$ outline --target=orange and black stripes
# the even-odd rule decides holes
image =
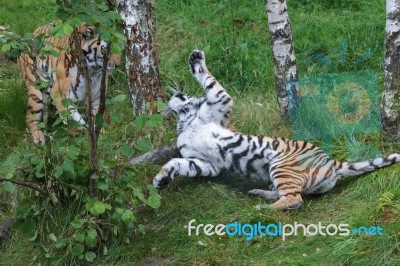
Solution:
[[[66,109],[61,102],[63,98],[67,97],[73,102],[77,104],[83,102],[86,94],[83,75],[78,66],[76,53],[72,37],[68,35],[61,38],[57,38],[49,34],[54,25],[46,25],[35,29],[34,36],[42,35],[46,45],[58,52],[58,56],[49,55],[44,57],[31,58],[26,54],[22,54],[18,59],[18,64],[28,91],[28,104],[26,117],[29,130],[33,138],[34,143],[40,144],[44,144],[44,135],[37,127],[43,116],[43,97],[42,92],[36,88],[36,77],[48,83],[49,87],[46,91],[46,96],[49,95],[55,103],[58,113]],[[93,95],[97,95],[96,91],[99,90],[101,75],[101,69],[103,62],[107,57],[103,55],[104,48],[99,35],[94,32],[94,27],[87,26],[84,22],[79,29],[81,41],[81,49],[84,51],[87,62],[92,83],[97,85],[92,86]],[[76,109],[69,106],[68,108],[71,112],[71,117],[80,124],[84,124],[84,120]],[[110,63],[112,68],[119,65],[120,55],[110,55],[114,59]],[[97,104],[98,100],[96,96],[92,98],[92,102]],[[96,111],[98,106],[92,106]],[[36,69],[36,73],[32,72]]]
[[[277,209],[288,209],[300,207],[303,203],[302,194],[317,194],[326,192],[333,188],[338,180],[347,176],[357,175],[400,162],[400,154],[398,153],[364,162],[353,163],[334,161],[322,150],[313,144],[305,141],[259,136],[246,135],[227,127],[233,104],[232,98],[213,76],[208,72],[203,52],[194,50],[189,58],[190,71],[202,86],[206,96],[201,98],[189,97],[180,93],[173,95],[167,106],[178,115],[177,131],[179,135],[177,143],[181,154],[184,158],[175,158],[164,165],[153,181],[154,187],[161,188],[167,186],[177,175],[188,176],[200,175],[205,176],[214,176],[226,169],[264,181],[266,184],[267,190],[255,189],[248,191],[250,195],[257,196],[276,201],[269,207]]]

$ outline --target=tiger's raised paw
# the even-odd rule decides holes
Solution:
[[[196,76],[196,74],[208,73],[208,70],[206,66],[205,60],[205,56],[203,51],[198,50],[194,50],[190,55],[189,58],[189,62],[191,73]]]

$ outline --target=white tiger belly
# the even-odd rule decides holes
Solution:
[[[178,147],[180,150],[181,155],[185,158],[193,157],[205,159],[221,166],[226,164],[226,163],[221,156],[219,146],[223,143],[219,143],[218,137],[223,136],[228,136],[233,135],[233,133],[220,126],[213,124],[208,124],[206,125],[196,126],[195,129],[190,128],[181,133],[178,138],[177,143]]]

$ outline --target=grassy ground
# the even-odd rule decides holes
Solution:
[[[212,179],[206,178],[177,179],[167,190],[162,192],[163,199],[161,208],[155,211],[148,209],[140,210],[141,218],[148,228],[146,235],[135,235],[130,245],[111,247],[107,258],[102,259],[102,265],[128,265],[187,264],[206,265],[210,264],[255,265],[396,265],[400,264],[400,217],[391,206],[400,203],[400,166],[394,166],[367,175],[342,182],[329,194],[316,197],[306,197],[304,207],[288,212],[264,210],[260,212],[253,207],[265,201],[248,197],[246,193],[249,189],[263,186],[228,173]],[[156,40],[160,45],[161,78],[164,87],[172,87],[194,95],[201,95],[201,90],[190,75],[186,62],[189,52],[196,48],[206,50],[209,68],[234,97],[235,105],[232,121],[238,129],[247,133],[289,137],[294,133],[280,118],[274,94],[273,79],[273,64],[263,1],[209,1],[159,0],[157,4],[157,33]],[[384,0],[327,1],[305,0],[293,1],[288,1],[300,77],[309,77],[369,69],[377,74],[377,90],[381,90],[383,82],[383,46],[385,17]],[[384,236],[289,237],[285,242],[279,238],[258,236],[248,242],[242,237],[188,236],[185,226],[193,218],[198,223],[226,224],[235,221],[246,223],[311,223],[333,224],[346,223],[352,227],[379,225],[384,228]],[[23,95],[16,92],[23,89],[16,69],[8,59],[2,58],[0,70],[0,88],[3,92],[0,107],[0,122],[6,125],[0,133],[0,159],[19,147],[22,139],[27,137],[21,124],[23,120],[23,111]],[[9,23],[13,29],[22,33],[27,32],[52,16],[52,5],[38,5],[34,0],[19,2],[6,0],[6,4],[0,6],[0,24]],[[331,144],[335,158],[346,160],[352,154],[363,153],[363,146],[368,145],[384,154],[400,151],[399,144],[386,141],[376,132],[359,136],[335,136]],[[174,139],[174,119],[168,120],[163,127],[155,132],[132,131],[133,118],[127,104],[116,107],[124,118],[108,134],[122,143],[135,144],[139,138],[151,138],[155,144]],[[0,265],[28,265],[36,254],[33,246],[17,235],[10,242],[0,258]],[[139,182],[143,185],[151,183],[153,177],[160,168],[156,166],[142,166],[133,169]],[[113,91],[126,91],[126,87],[119,77],[113,86]],[[382,195],[387,192],[393,193],[394,199],[385,205]],[[10,101],[18,101],[11,110],[2,104]],[[15,119],[6,119],[7,108]],[[29,10],[29,15],[17,11],[21,8]],[[316,140],[319,144],[324,145],[324,140]]]

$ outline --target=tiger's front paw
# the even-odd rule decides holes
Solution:
[[[205,56],[203,51],[198,50],[194,50],[190,55],[189,57],[189,61],[190,69],[193,75],[205,73],[209,72],[208,71],[205,62]]]
[[[45,138],[44,133],[40,130],[35,130],[37,131],[33,131],[32,134],[34,144],[44,145],[45,143]]]
[[[153,181],[153,186],[158,189],[163,189],[167,187],[169,183],[173,182],[172,181],[172,179],[167,173],[166,175],[165,171],[161,170],[156,176]]]

